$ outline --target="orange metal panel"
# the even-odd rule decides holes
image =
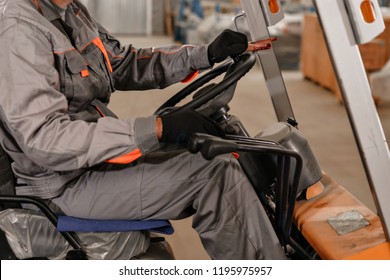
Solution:
[[[320,183],[324,186],[324,191],[311,199],[298,201],[295,208],[294,217],[295,222],[301,232],[316,251],[322,259],[338,260],[345,259],[386,242],[385,236],[381,224],[379,217],[359,201],[350,193],[340,185],[332,180],[325,173]],[[368,226],[346,234],[340,235],[328,224],[328,219],[353,210],[358,211],[369,222]]]
[[[390,260],[390,243],[386,243],[382,244],[364,251],[352,256],[346,258],[346,260]]]

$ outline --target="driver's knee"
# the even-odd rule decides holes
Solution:
[[[236,188],[243,184],[248,185],[250,184],[245,174],[237,160],[233,155],[221,155],[216,157],[210,161],[210,166],[207,168],[210,175],[209,180],[204,187],[207,193],[207,188],[218,189],[218,192],[225,195],[228,194]]]

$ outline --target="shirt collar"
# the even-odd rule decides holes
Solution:
[[[49,0],[38,0],[44,17],[50,21],[61,18],[61,16],[57,7]],[[70,3],[66,9],[66,13],[68,13],[70,11],[74,12],[73,13],[73,14],[77,14],[79,9],[79,7],[72,2],[73,3]]]
[[[59,13],[59,12],[52,2],[49,0],[39,0],[40,6],[43,14],[46,19],[50,21],[61,18],[61,16]]]
[[[69,4],[66,10],[65,19],[66,17],[65,24],[72,28],[72,36],[78,49],[84,49],[88,42],[89,42],[98,35],[96,27],[93,22],[89,22],[88,29],[84,22],[78,18],[78,14],[84,10],[81,9],[82,5],[76,0],[75,0],[70,4]],[[57,19],[60,19],[61,17],[58,11],[50,0],[38,0],[40,8],[44,17],[50,22]],[[83,29],[85,31],[82,40],[78,36]],[[95,36],[92,38],[90,37]]]

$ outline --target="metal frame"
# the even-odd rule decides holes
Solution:
[[[270,154],[276,156],[277,160],[277,173],[278,179],[275,188],[275,204],[271,209],[274,214],[274,220],[275,230],[283,247],[284,247],[294,241],[290,238],[293,221],[293,213],[297,195],[298,188],[303,166],[303,160],[300,154],[296,151],[290,150],[275,142],[256,138],[251,138],[235,135],[226,135],[225,139],[221,139],[200,134],[195,135],[197,136],[191,138],[189,146],[194,148],[193,152],[200,151],[203,157],[209,160],[220,154],[224,154],[234,152],[242,152],[254,154]],[[290,175],[293,175],[291,180]]]
[[[343,98],[344,102],[355,137],[378,212],[381,219],[387,240],[390,241],[389,228],[390,230],[390,157],[389,150],[380,120],[376,110],[371,91],[361,57],[357,44],[362,38],[356,30],[357,26],[353,19],[348,16],[353,13],[347,10],[347,5],[357,0],[314,0],[319,19],[322,27]],[[359,32],[370,32],[370,35],[375,37],[379,29],[374,23],[373,30],[364,30],[360,29]],[[381,14],[377,11],[377,17],[376,22],[380,25],[383,21]]]
[[[371,1],[373,10],[377,13],[375,22],[368,24],[362,21],[362,17],[357,16],[360,12],[360,5],[364,0],[313,0],[322,26],[332,61],[340,87],[344,102],[368,179],[385,234],[387,240],[390,241],[390,157],[388,145],[377,113],[364,67],[357,44],[369,41],[383,30],[384,24],[376,0]],[[268,89],[279,121],[285,121],[289,118],[294,118],[291,106],[285,86],[273,49],[258,52],[257,57],[262,67]],[[241,5],[245,14],[253,41],[270,37],[266,24],[275,24],[275,20],[269,22],[270,13],[263,1],[255,0],[241,0]]]
[[[286,122],[289,118],[295,120],[294,114],[292,108],[281,72],[272,46],[270,49],[261,51],[256,53],[257,59],[262,68],[266,83],[277,117],[278,121]],[[270,24],[274,24],[282,19],[284,16],[279,13],[273,17],[272,13],[268,10],[264,8],[268,7],[264,3],[257,0],[241,0],[241,5],[245,14],[253,42],[256,41],[269,38],[270,36],[267,26],[267,20]]]
[[[5,195],[0,195],[0,203],[5,203],[30,204],[34,205],[39,208],[39,209],[48,219],[56,228],[57,226],[58,218],[56,214],[40,199],[30,196]],[[79,242],[75,233],[73,232],[59,232],[73,248],[73,249],[81,252],[85,254]]]

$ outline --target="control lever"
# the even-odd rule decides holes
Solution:
[[[269,49],[272,47],[272,42],[277,40],[277,37],[268,37],[270,38],[263,39],[256,41],[252,41],[248,43],[248,47],[246,51],[249,52],[256,52]],[[239,55],[235,56],[232,56],[232,58],[236,63],[239,59]]]
[[[277,40],[277,38],[275,37],[268,37],[270,38],[263,39],[256,41],[252,41],[248,43],[248,46],[247,51],[250,52],[256,52],[258,51],[270,49],[272,46],[271,44],[272,42]]]
[[[194,154],[200,151],[203,145],[207,139],[210,139],[215,138],[217,137],[208,134],[200,133],[195,133],[190,136],[187,144],[187,148],[189,151],[190,152]]]
[[[199,133],[195,133],[191,135],[187,145],[187,149],[192,153],[196,153],[200,151],[202,155],[205,159],[210,160],[217,156],[217,155],[235,152],[238,150],[238,146],[234,141],[222,139],[211,135]]]
[[[200,151],[202,155],[205,159],[210,160],[214,159],[217,155],[224,154],[232,153],[237,151],[238,147],[236,143],[228,140],[215,138],[213,139],[206,139],[204,142]]]

